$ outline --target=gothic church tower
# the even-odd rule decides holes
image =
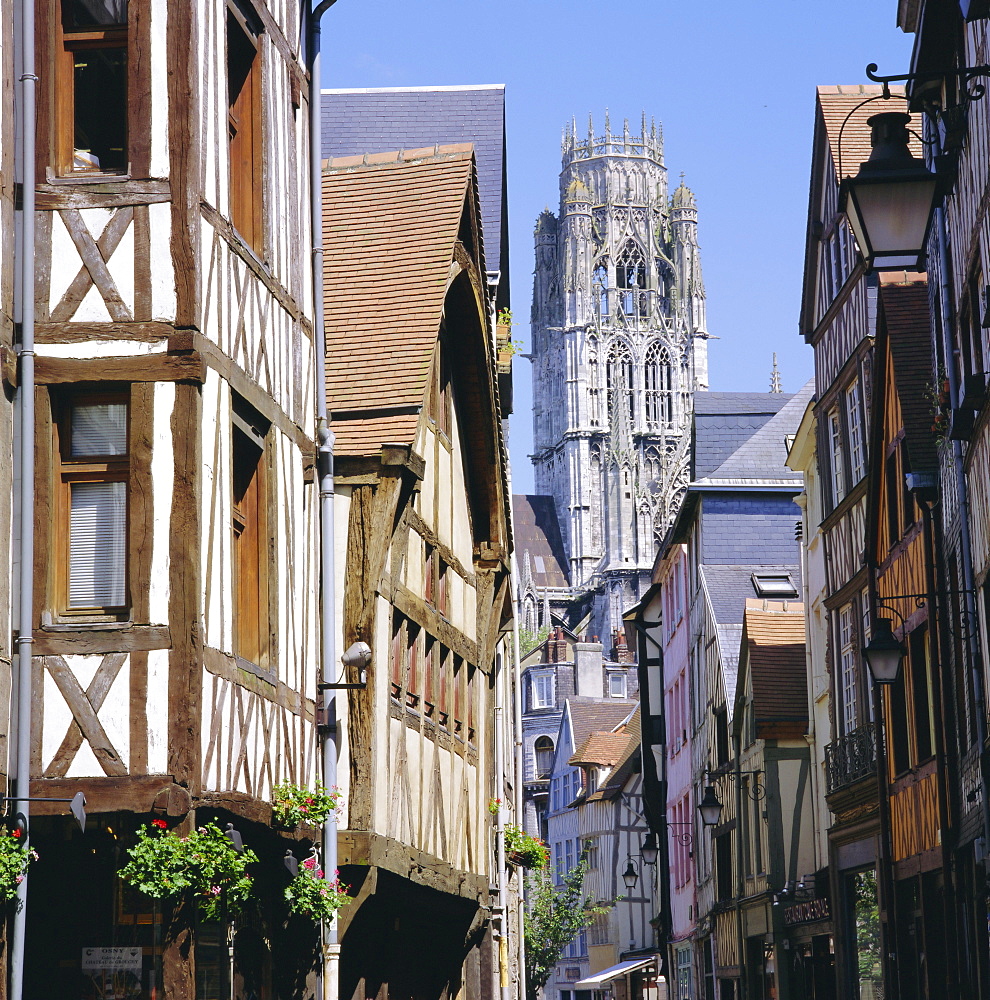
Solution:
[[[697,238],[697,212],[694,196],[683,183],[669,197],[661,131],[643,121],[640,136],[631,136],[627,120],[620,136],[612,134],[607,114],[604,136],[596,136],[590,118],[587,137],[579,140],[574,123],[564,132],[559,215],[544,210],[535,228],[536,262],[532,316],[534,456],[537,492],[553,497],[569,560],[570,581],[575,593],[591,596],[592,622],[589,630],[610,647],[622,614],[646,590],[658,542],[675,516],[687,481],[693,392],[708,388],[705,297]]]

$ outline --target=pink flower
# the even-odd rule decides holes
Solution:
[[[24,874],[20,874],[16,876],[16,883],[18,884],[22,883],[24,879]]]
[[[213,886],[209,891],[212,896],[216,897],[220,895],[221,891],[220,886]]]

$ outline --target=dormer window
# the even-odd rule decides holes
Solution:
[[[552,708],[555,706],[554,685],[554,675],[552,670],[530,671],[530,709]]]
[[[791,576],[787,573],[768,574],[764,573],[753,573],[752,578],[753,585],[757,595],[764,598],[785,600],[797,598],[798,594],[797,589]]]

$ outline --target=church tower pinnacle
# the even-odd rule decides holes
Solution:
[[[695,197],[683,181],[670,196],[664,159],[662,129],[642,116],[639,136],[632,133],[627,119],[615,134],[607,111],[603,135],[597,135],[590,116],[587,137],[579,139],[574,119],[564,131],[558,214],[545,210],[537,221],[532,329],[534,453],[537,492],[553,496],[575,591],[591,599],[591,632],[606,638],[622,628],[621,615],[647,587],[656,547],[678,510],[688,474],[688,453],[694,391],[708,389],[707,333]]]

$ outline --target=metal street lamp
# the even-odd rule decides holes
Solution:
[[[718,798],[715,789],[713,785],[707,785],[701,802],[699,803],[698,808],[703,824],[707,827],[713,827],[717,825],[723,808],[722,804]]]
[[[893,635],[891,619],[879,618],[875,620],[870,642],[862,649],[875,683],[885,685],[893,684],[898,678],[901,662],[905,652],[903,644]]]
[[[874,271],[914,269],[925,251],[937,194],[938,179],[908,148],[908,124],[910,116],[901,112],[885,112],[870,117],[872,151],[868,160],[862,164],[856,177],[843,179],[840,191],[840,210],[846,215],[868,267]]]
[[[657,862],[659,850],[655,834],[651,832],[647,836],[641,848],[641,856],[644,862],[649,865],[655,865]]]
[[[622,875],[623,882],[627,890],[633,890],[638,882],[638,873],[631,858],[629,858],[626,868]]]

